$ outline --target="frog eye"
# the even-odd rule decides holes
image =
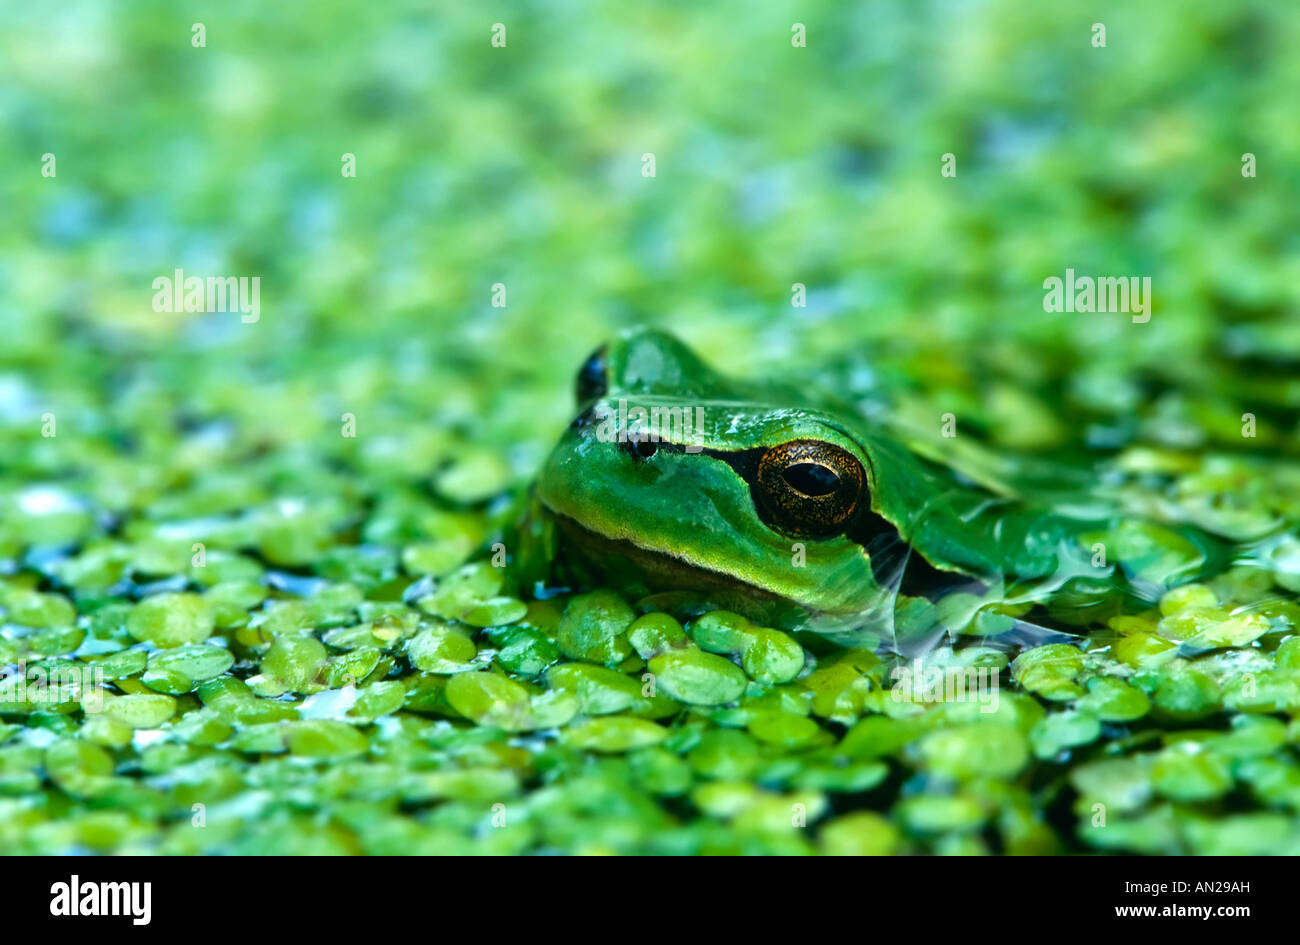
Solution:
[[[863,467],[856,457],[841,447],[818,440],[793,440],[765,450],[759,459],[754,485],[757,498],[770,523],[779,530],[797,537],[823,538],[844,531],[866,494]]]
[[[581,404],[606,395],[608,387],[608,368],[606,356],[606,346],[602,345],[589,356],[578,371],[575,384],[576,401]]]

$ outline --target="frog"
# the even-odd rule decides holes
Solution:
[[[567,584],[608,585],[637,600],[689,602],[696,612],[718,607],[773,626],[845,637],[869,632],[886,641],[927,638],[955,626],[953,601],[965,607],[967,621],[981,608],[998,605],[1016,614],[1066,588],[1084,610],[1110,599],[1125,576],[1103,549],[1123,516],[1115,501],[1098,494],[1049,503],[989,463],[971,462],[956,450],[949,466],[935,460],[936,449],[919,447],[841,398],[800,385],[725,376],[669,332],[643,327],[602,343],[582,364],[575,377],[576,414],[541,467],[534,489],[535,536],[544,535]],[[1223,549],[1194,529],[1172,522],[1168,534],[1190,549],[1186,563],[1166,580],[1189,581],[1224,565]],[[1127,592],[1155,593],[1133,581]]]

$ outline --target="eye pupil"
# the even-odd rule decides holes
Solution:
[[[834,493],[840,485],[840,478],[835,472],[824,466],[812,463],[799,463],[787,467],[783,472],[784,479],[792,488],[805,495],[812,497],[824,496]]]

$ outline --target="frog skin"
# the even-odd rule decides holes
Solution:
[[[1078,516],[1058,515],[994,482],[994,491],[920,457],[893,436],[843,407],[818,402],[796,389],[729,379],[712,370],[681,342],[662,332],[640,329],[598,348],[577,373],[578,413],[543,466],[534,497],[557,533],[563,558],[579,583],[605,583],[634,596],[669,590],[693,592],[715,605],[782,627],[834,631],[886,623],[900,599],[963,588],[1006,600],[1009,587],[1031,600],[1074,580],[1074,587],[1114,588],[1115,566],[1100,566],[1081,536],[1106,526],[1110,511],[1094,503]],[[638,408],[662,420],[653,435]]]

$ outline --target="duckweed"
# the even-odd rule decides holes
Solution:
[[[632,708],[644,701],[643,687],[633,678],[602,667],[578,663],[571,663],[552,667],[547,673],[548,684],[555,689],[573,691],[577,697],[580,712],[589,715],[602,715],[621,712]]]
[[[635,620],[635,614],[631,607],[618,595],[608,591],[597,591],[572,598],[560,619],[557,631],[557,643],[560,650],[567,658],[618,666],[634,652],[627,640],[627,632]]]
[[[900,836],[898,828],[880,815],[869,812],[861,812],[841,817],[827,823],[818,835],[822,853],[834,856],[880,856],[893,854],[900,845]]]
[[[1175,801],[1208,801],[1222,796],[1232,787],[1233,781],[1228,762],[1219,755],[1206,751],[1194,743],[1180,743],[1166,749],[1156,756],[1151,767],[1152,784],[1156,792]]]
[[[736,701],[747,687],[744,673],[734,664],[722,657],[693,648],[666,652],[649,660],[649,669],[657,684],[670,697],[690,705],[718,705]]]
[[[1010,726],[994,723],[980,723],[972,725],[958,725],[931,733],[919,744],[919,751],[927,767],[935,772],[960,780],[978,777],[1012,778],[1024,767],[1029,757],[1028,747],[1022,733]]]
[[[463,671],[472,667],[472,662],[477,653],[476,644],[464,633],[445,625],[424,629],[410,641],[407,648],[408,656],[416,668],[425,672],[449,674]]]
[[[105,703],[104,711],[109,719],[132,729],[150,729],[157,728],[174,715],[177,709],[177,702],[173,697],[162,694],[151,694],[137,693],[109,698]]]
[[[1011,668],[1013,676],[1019,684],[1026,689],[1052,701],[1068,701],[1083,695],[1083,690],[1075,683],[1075,678],[1083,667],[1083,656],[1076,648],[1065,644],[1051,644],[1028,650],[1015,660]]]
[[[234,656],[226,648],[210,645],[183,645],[170,650],[159,651],[149,656],[143,682],[150,688],[174,694],[191,691],[196,688],[198,683],[221,676],[233,666]]]
[[[793,748],[809,744],[820,739],[823,733],[817,722],[806,717],[787,712],[767,711],[753,713],[747,725],[747,730],[760,742],[785,748]]]
[[[282,635],[275,638],[261,661],[260,666],[265,682],[261,689],[264,694],[274,696],[287,692],[305,692],[321,686],[316,680],[326,660],[327,654],[326,646],[313,636],[301,635]]]
[[[446,698],[451,707],[476,723],[498,727],[511,731],[522,731],[534,727],[529,690],[524,686],[504,676],[489,672],[477,672],[454,676],[446,683]]]
[[[605,753],[621,753],[658,744],[666,738],[667,730],[652,721],[623,716],[608,716],[598,719],[588,719],[577,722],[565,731],[564,740],[573,747]]]
[[[679,647],[690,645],[687,636],[681,624],[667,613],[649,613],[637,618],[629,627],[627,633],[628,641],[642,659],[649,660],[671,647]]]
[[[368,745],[366,738],[352,726],[341,722],[328,720],[308,720],[289,723],[286,739],[288,749],[292,754],[310,758],[343,759],[366,753]]]
[[[134,639],[164,648],[204,642],[215,630],[215,618],[210,604],[201,596],[191,593],[176,593],[168,592],[147,598],[135,606],[127,619],[126,629]]]
[[[1150,700],[1144,692],[1119,678],[1104,676],[1095,676],[1087,681],[1087,692],[1078,701],[1078,707],[1101,721],[1112,722],[1131,722],[1141,718],[1150,710]]]

